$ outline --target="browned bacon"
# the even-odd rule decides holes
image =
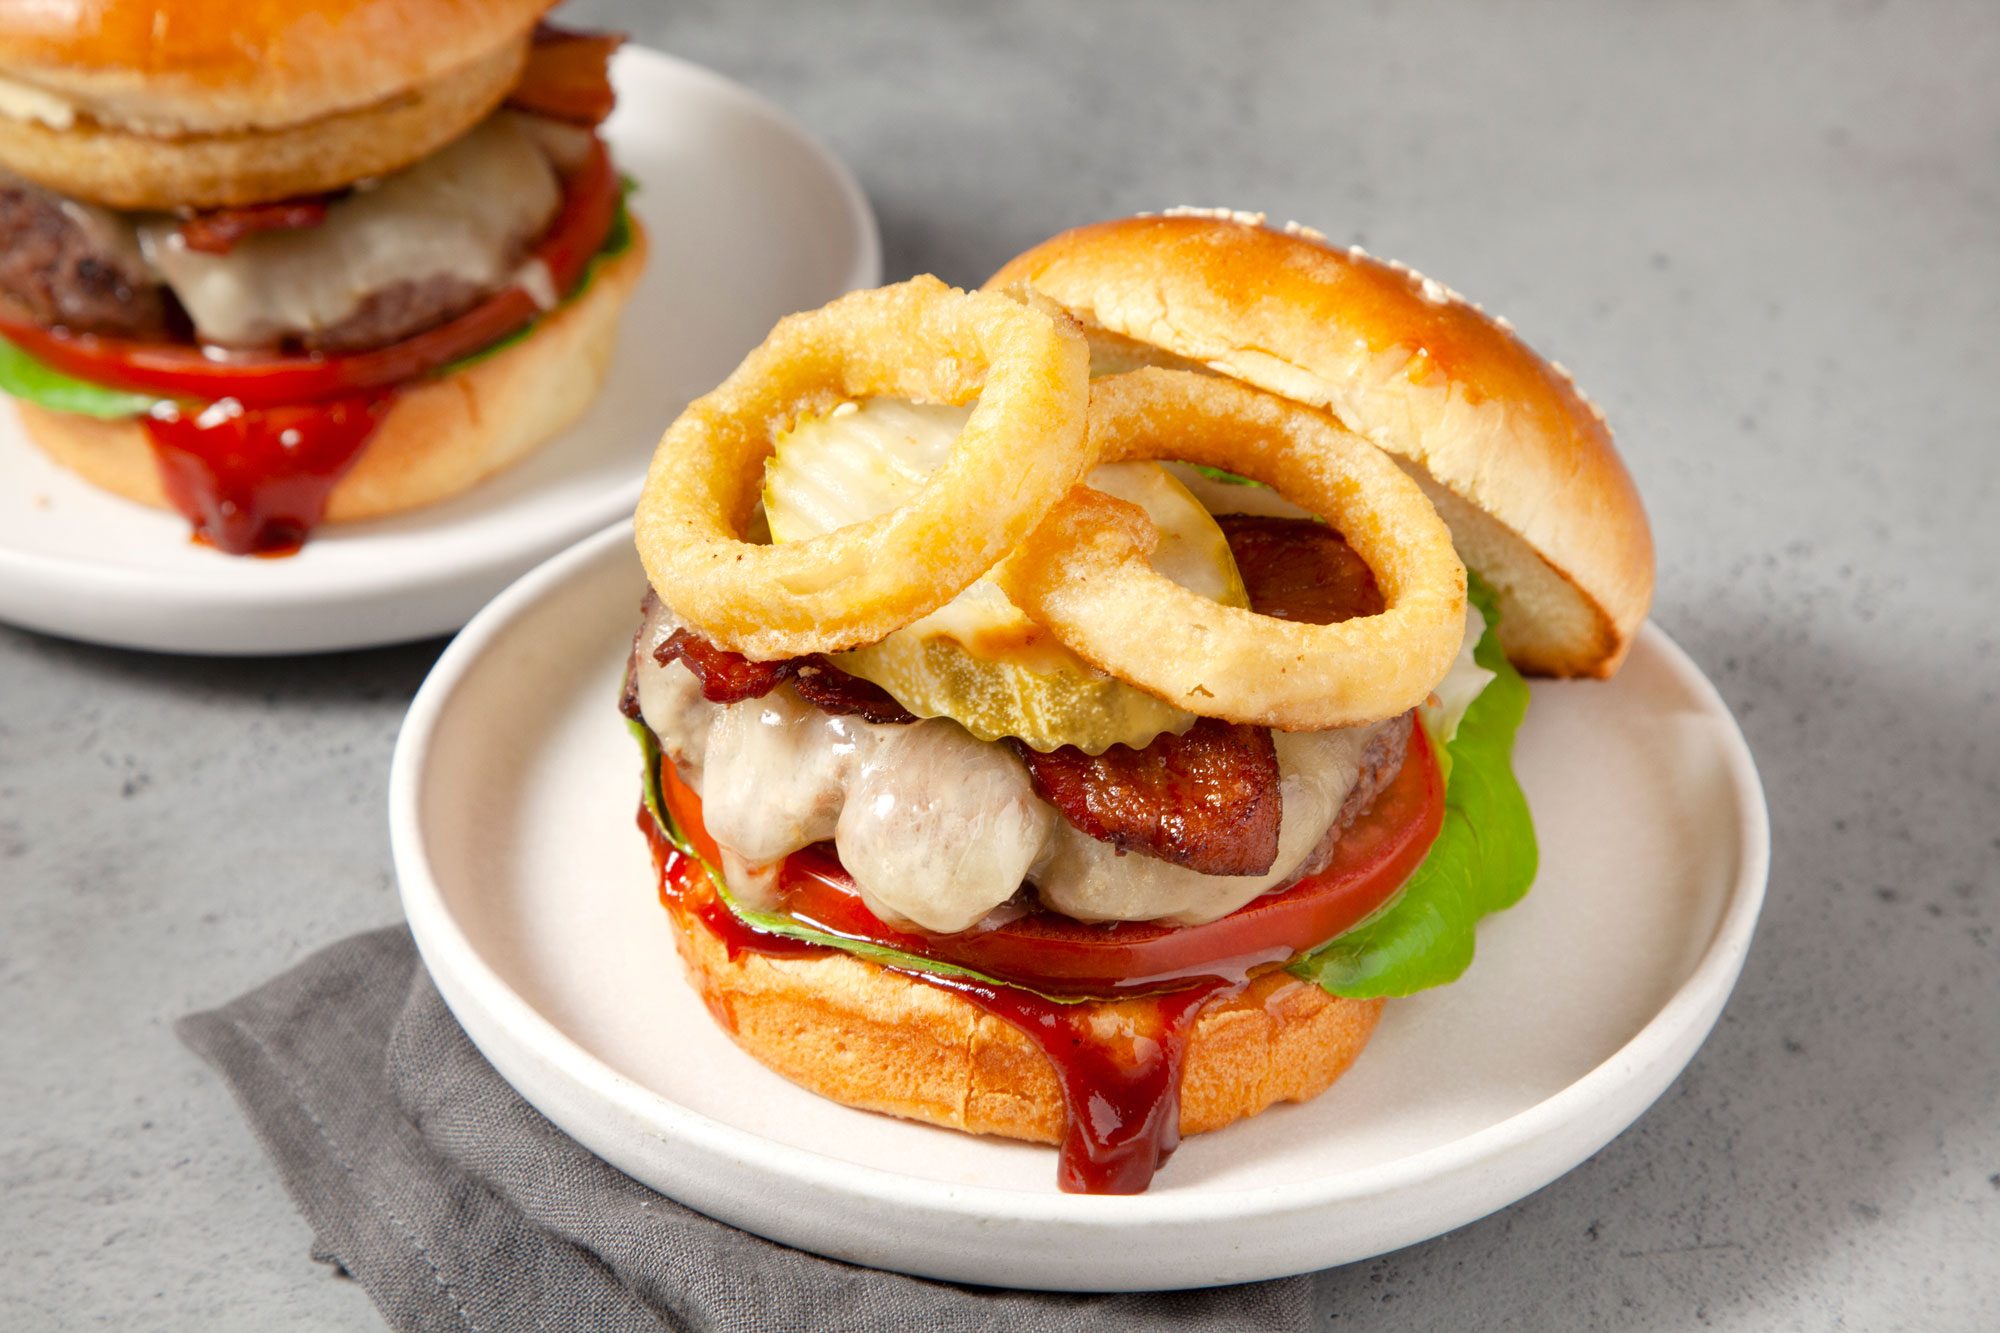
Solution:
[[[1142,749],[1117,744],[1095,757],[1069,746],[1044,754],[1017,745],[1037,792],[1081,832],[1127,851],[1136,851],[1211,875],[1252,875],[1268,873],[1278,854],[1281,800],[1276,752],[1269,729],[1202,718],[1186,734],[1163,733]]]
[[[679,659],[701,684],[704,698],[713,703],[730,704],[764,696],[796,672],[800,658],[761,662],[719,647],[687,628],[676,629],[653,650],[654,660],[663,667]]]
[[[1248,592],[1252,609],[1262,615],[1306,623],[1325,624],[1382,613],[1385,605],[1370,568],[1334,529],[1311,520],[1238,514],[1218,518]]]
[[[1280,776],[1269,730],[1202,718],[1186,735],[1163,734],[1140,751],[1119,745],[1094,758],[1068,746],[1046,755],[1018,746],[1037,791],[1080,831],[1121,848],[1157,857],[1212,875],[1266,874],[1276,859],[1281,809]],[[1252,608],[1260,614],[1310,623],[1328,623],[1381,612],[1384,604],[1369,567],[1333,529],[1312,520],[1229,514],[1218,519],[1243,578]]]
[[[255,204],[214,209],[198,213],[181,222],[177,232],[188,249],[208,254],[226,255],[245,237],[267,231],[284,231],[316,228],[325,222],[333,195],[322,194]]]
[[[608,61],[624,40],[623,35],[582,31],[543,22],[535,31],[531,50],[520,81],[507,97],[508,106],[585,127],[596,126],[609,115],[615,104],[615,94],[609,78]]]
[[[877,724],[908,724],[918,720],[888,692],[872,682],[845,672],[834,666],[822,656],[801,659],[792,681],[794,689],[808,702],[829,713],[859,716],[864,721]]]
[[[689,629],[679,627],[653,650],[654,659],[662,666],[679,659],[700,683],[705,700],[728,705],[763,696],[787,680],[807,702],[829,713],[859,716],[872,724],[903,724],[918,720],[885,691],[873,683],[841,671],[821,655],[761,662],[719,647]]]

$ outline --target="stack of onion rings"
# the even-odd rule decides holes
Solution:
[[[1229,379],[1156,368],[1089,381],[1087,347],[1071,322],[992,293],[967,293],[921,277],[786,319],[720,388],[691,405],[660,441],[637,514],[637,544],[652,584],[680,617],[719,646],[762,660],[836,651],[877,640],[937,609],[989,571],[1021,609],[1089,663],[1198,715],[1292,730],[1358,725],[1396,716],[1423,701],[1459,652],[1465,622],[1466,576],[1447,529],[1419,488],[1389,457],[1324,414]],[[1142,509],[1079,484],[1097,461],[1186,459],[1262,481],[1335,526],[1370,566],[1388,604],[1382,614],[1324,626],[1289,622],[1218,604],[1173,584],[1145,560],[1159,536]],[[884,515],[803,541],[772,546],[743,540],[775,434],[802,416],[868,395],[978,405],[949,456],[911,502]]]

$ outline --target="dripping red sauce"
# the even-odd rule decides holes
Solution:
[[[1197,1016],[1210,1000],[1240,992],[1246,983],[1209,977],[1171,993],[1125,1000],[1061,1004],[1026,990],[925,974],[924,982],[956,993],[1018,1029],[1038,1045],[1054,1068],[1064,1097],[1065,1125],[1059,1151],[1058,1186],[1067,1193],[1142,1194],[1180,1141],[1180,1088],[1188,1044]]]
[[[387,412],[395,394],[387,390],[312,403],[279,407],[245,407],[228,399],[185,414],[176,410],[157,411],[143,420],[167,498],[191,523],[195,541],[233,555],[285,556],[296,552],[323,517],[332,489],[351,468]]]
[[[1115,1000],[1062,1003],[1019,988],[911,971],[911,979],[950,991],[1019,1030],[1040,1048],[1056,1073],[1066,1110],[1059,1152],[1058,1185],[1065,1193],[1140,1194],[1179,1144],[1181,1078],[1189,1039],[1199,1012],[1210,1000],[1240,991],[1246,982],[1208,976],[1166,994]],[[732,959],[746,951],[783,957],[826,953],[824,946],[762,930],[739,918],[718,896],[701,863],[667,839],[642,801],[637,822],[648,839],[660,878],[659,894],[665,907],[692,918],[721,942]]]

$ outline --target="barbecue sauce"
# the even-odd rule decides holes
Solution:
[[[1065,1127],[1059,1149],[1058,1187],[1070,1193],[1135,1194],[1143,1192],[1180,1141],[1180,1084],[1189,1038],[1200,1010],[1212,999],[1239,992],[1245,983],[1207,976],[1170,993],[1119,1000],[1062,1003],[1013,987],[915,972],[904,975],[956,994],[1019,1030],[1041,1049],[1055,1071],[1063,1095]],[[637,815],[659,873],[662,904],[692,917],[721,941],[732,960],[745,951],[783,957],[825,953],[824,946],[761,930],[738,917],[718,896],[701,863],[666,838],[643,801]]]
[[[1183,989],[1160,995],[1123,1000],[1062,1004],[1025,990],[915,973],[924,982],[951,990],[1011,1025],[1035,1042],[1052,1064],[1063,1092],[1065,1127],[1059,1150],[1058,1186],[1066,1193],[1135,1194],[1143,1192],[1180,1141],[1180,1084],[1188,1043],[1198,1012],[1217,994],[1239,992],[1245,983],[1206,977]]]
[[[194,539],[229,554],[275,556],[294,554],[323,517],[331,491],[352,466],[388,411],[394,391],[378,391],[312,403],[269,407],[245,407],[231,399],[217,401],[189,415],[167,407],[144,419],[167,498],[192,522]]]

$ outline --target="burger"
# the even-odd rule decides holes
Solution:
[[[645,755],[642,827],[689,980],[735,1043],[786,1078],[840,1103],[971,1132],[1056,1144],[1064,1191],[1141,1192],[1179,1140],[1324,1091],[1361,1054],[1386,999],[1450,982],[1471,963],[1477,921],[1519,900],[1536,876],[1535,830],[1510,757],[1529,699],[1522,673],[1604,678],[1620,664],[1650,602],[1654,556],[1644,512],[1600,413],[1507,327],[1429,278],[1254,215],[1189,211],[1111,221],[1060,235],[1008,263],[977,293],[921,278],[791,318],[662,438],[634,524],[649,583],[620,702]]]
[[[541,24],[549,0],[302,0],[221,10],[194,0],[64,0],[0,7],[0,386],[16,400],[27,436],[58,463],[123,498],[184,513],[197,539],[229,554],[290,552],[321,522],[369,519],[441,501],[510,465],[576,420],[602,384],[621,309],[637,282],[646,250],[597,127],[613,106],[606,64],[619,39]]]

